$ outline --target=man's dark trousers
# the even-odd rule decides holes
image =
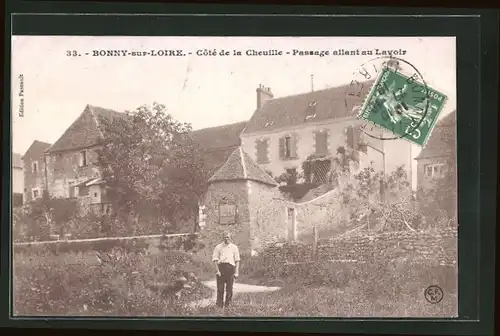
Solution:
[[[225,306],[227,307],[231,302],[233,293],[233,287],[235,270],[235,266],[228,263],[220,263],[218,266],[221,275],[217,277],[217,298],[216,305],[220,307]],[[226,293],[225,303],[224,300],[224,289]]]

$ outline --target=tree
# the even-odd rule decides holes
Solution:
[[[434,180],[432,186],[418,191],[419,206],[420,210],[428,219],[428,226],[440,227],[445,226],[452,227],[457,225],[457,191],[458,187],[457,182],[456,140],[456,124],[452,124],[439,127],[439,131],[432,136],[439,136],[443,146],[443,152],[447,155],[444,161],[446,169],[441,177]]]
[[[419,228],[419,215],[415,205],[415,197],[406,173],[403,167],[398,167],[396,170],[384,177],[381,172],[376,172],[372,167],[362,169],[359,173],[354,174],[349,184],[343,187],[341,195],[343,203],[350,209],[350,219],[352,222],[351,226],[365,225],[367,229],[377,231],[393,231],[408,230],[413,231]],[[380,191],[382,187],[384,190],[383,198]]]
[[[188,136],[192,126],[175,120],[167,111],[164,105],[155,103],[151,106],[142,106],[131,112],[126,112],[125,118],[106,119],[102,117],[100,122],[105,139],[98,154],[98,163],[107,186],[109,198],[121,218],[126,214],[133,218],[132,226],[129,230],[136,231],[142,219],[154,223],[156,230],[163,231],[178,228],[180,223],[190,219],[197,213],[198,199],[205,190],[206,180],[203,156],[200,147],[193,143]]]
[[[48,240],[51,234],[56,234],[63,236],[71,230],[70,226],[71,221],[77,217],[79,208],[77,202],[73,199],[51,197],[46,191],[43,190],[42,197],[25,204],[22,208],[17,209],[15,216],[15,221],[16,225],[24,225],[26,229],[25,236],[30,240]]]
[[[457,225],[457,188],[457,178],[456,161],[453,155],[446,160],[446,167],[448,168],[440,178],[435,179],[432,186],[418,191],[419,209],[427,218],[428,226],[433,227],[439,227],[446,226],[451,227]]]

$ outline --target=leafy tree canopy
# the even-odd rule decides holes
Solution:
[[[127,112],[124,118],[100,119],[105,140],[99,154],[98,162],[107,185],[109,198],[119,211],[136,215],[137,222],[139,217],[158,218],[158,221],[165,221],[172,225],[181,220],[189,218],[197,211],[198,198],[204,192],[206,181],[203,156],[200,147],[191,141],[189,135],[191,125],[177,121],[168,113],[164,105],[155,103],[151,106],[142,106],[131,112]]]

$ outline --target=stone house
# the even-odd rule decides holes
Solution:
[[[301,173],[303,161],[312,161],[319,167],[313,177],[319,184],[327,182],[328,176],[335,164],[334,158],[338,157],[338,150],[341,146],[357,162],[351,171],[371,166],[377,170],[389,173],[399,166],[405,166],[411,177],[411,144],[404,140],[382,141],[366,135],[359,127],[365,123],[357,119],[355,110],[361,106],[364,98],[370,89],[370,85],[365,85],[360,95],[351,95],[352,88],[347,85],[278,98],[274,98],[270,88],[260,86],[257,90],[257,108],[241,135],[243,148],[257,164],[273,176],[277,177],[286,172],[293,173]],[[376,133],[375,128],[370,133]]]
[[[102,147],[102,142],[105,138],[101,125],[101,117],[111,121],[115,118],[125,118],[126,114],[95,106],[87,105],[80,115],[68,128],[55,143],[48,148],[45,153],[46,167],[46,178],[47,190],[50,196],[58,198],[76,198],[84,211],[89,208],[99,211],[109,212],[109,201],[106,194],[107,189],[101,177],[100,168],[96,165],[98,157],[97,150]]]
[[[456,163],[456,111],[453,111],[438,121],[426,145],[416,158],[417,162],[417,184],[419,188],[426,189],[432,187],[433,183],[436,179],[442,177],[451,168],[450,165]]]
[[[12,153],[12,190],[13,198],[12,203],[14,207],[19,206],[23,204],[23,190],[24,180],[23,173],[22,160],[21,155],[17,153]]]
[[[219,242],[222,232],[227,231],[232,233],[233,239],[238,245],[242,254],[251,254],[266,244],[266,240],[271,237],[285,238],[286,208],[279,207],[273,208],[269,206],[276,199],[282,199],[276,181],[254,162],[241,146],[232,151],[228,159],[215,173],[208,181],[208,189],[201,202],[204,210],[203,242],[211,249]]]
[[[42,197],[43,191],[47,189],[46,180],[46,170],[45,151],[52,145],[41,141],[35,140],[27,150],[22,158],[23,164],[24,197],[24,202],[30,202],[38,198]]]
[[[236,148],[237,148],[241,145],[240,135],[246,125],[245,121],[236,123],[213,127],[195,130],[190,133],[190,137],[193,142],[199,145],[203,149],[205,164],[206,176],[211,177],[228,159]],[[206,207],[200,203],[199,210],[199,214],[196,226],[196,230],[202,229],[205,225],[205,213]]]

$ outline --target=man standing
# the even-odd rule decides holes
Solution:
[[[234,278],[238,277],[240,257],[238,247],[230,241],[231,238],[229,233],[223,233],[223,242],[216,246],[213,253],[213,262],[215,262],[217,286],[217,298],[216,305],[219,307],[228,307],[232,300]],[[224,288],[226,293],[225,303],[224,301]]]

